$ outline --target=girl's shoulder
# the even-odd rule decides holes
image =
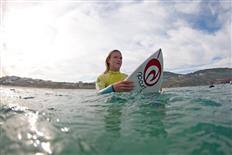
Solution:
[[[101,74],[96,78],[100,79],[103,79],[107,77],[109,75],[107,73],[103,73]]]
[[[124,73],[120,73],[125,77],[128,77],[128,75]]]

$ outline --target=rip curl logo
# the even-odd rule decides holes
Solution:
[[[147,87],[155,85],[159,80],[159,79],[161,75],[161,65],[159,61],[160,60],[155,59],[151,59],[146,65],[144,69],[144,72],[137,72],[138,84],[140,85],[140,89],[139,92],[140,92]]]
[[[147,86],[151,86],[155,85],[158,81],[160,77],[161,73],[161,66],[160,62],[156,59],[151,59],[147,64],[144,69],[144,73],[143,78],[144,82]]]

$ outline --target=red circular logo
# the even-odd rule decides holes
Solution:
[[[152,86],[156,84],[158,81],[160,77],[161,73],[161,65],[159,61],[160,60],[155,59],[151,59],[147,64],[144,69],[144,76],[143,76],[145,84],[148,86]]]

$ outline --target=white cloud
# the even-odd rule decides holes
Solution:
[[[229,39],[228,35],[221,31],[215,34],[208,34],[203,32],[199,32],[195,30],[188,28],[184,27],[186,28],[180,28],[179,30],[175,30],[170,32],[170,39],[168,39],[168,45],[166,45],[168,53],[166,59],[167,68],[181,68],[185,69],[186,67],[188,68],[192,66],[199,66],[212,63],[212,61],[215,57],[226,58],[230,55],[230,48],[228,45],[228,39]]]
[[[173,3],[163,2],[93,2],[69,2],[65,1],[51,2],[32,3],[28,4],[27,2],[8,6],[8,10],[5,22],[6,30],[5,49],[2,53],[2,66],[7,74],[55,80],[56,81],[94,81],[97,75],[104,71],[104,60],[110,50],[115,49],[121,50],[123,54],[123,62],[122,71],[129,73],[133,71],[142,61],[156,50],[162,47],[164,54],[165,70],[182,72],[210,67],[231,67],[231,19],[230,21],[231,5],[229,8],[226,2],[220,2],[220,6],[218,7],[200,1],[180,3],[173,1]],[[188,21],[188,15],[193,15],[197,17],[202,8],[210,6],[211,12],[218,16],[215,22],[219,23],[220,28],[214,32],[208,32],[203,29],[196,28]]]
[[[176,10],[177,11],[182,13],[191,14],[195,14],[199,12],[200,10],[200,5],[201,1],[197,0],[199,1],[185,1],[175,0],[174,6]]]

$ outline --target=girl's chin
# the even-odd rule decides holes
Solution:
[[[117,65],[116,68],[119,69],[120,69],[121,65]]]
[[[120,67],[114,67],[114,70],[120,70]]]

